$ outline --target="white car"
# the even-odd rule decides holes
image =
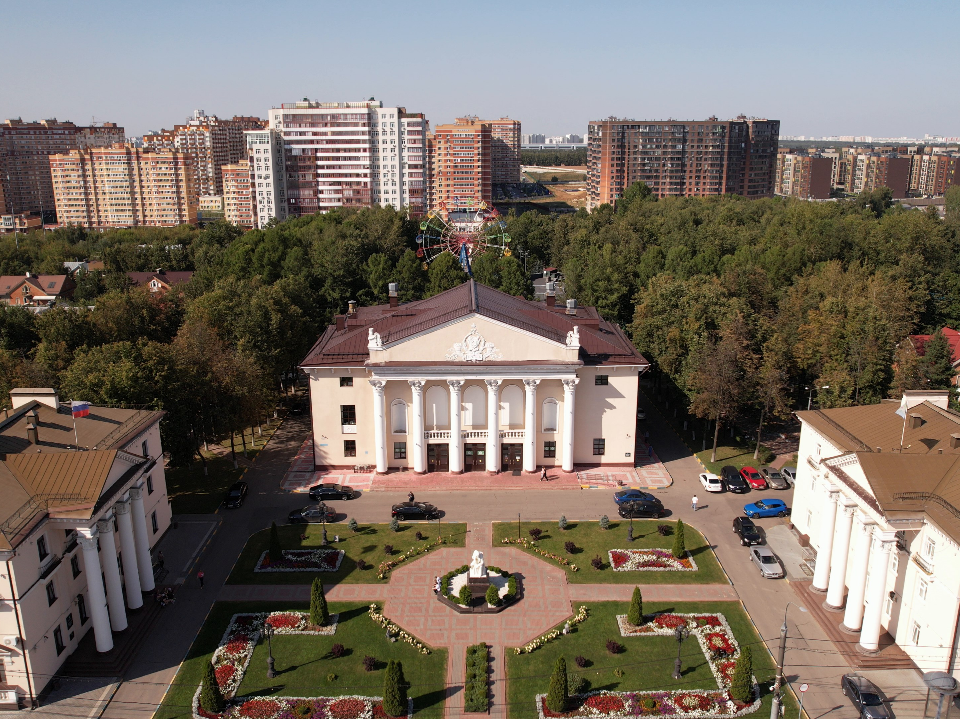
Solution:
[[[721,480],[717,475],[710,473],[700,473],[699,479],[705,490],[709,492],[722,492],[724,488]]]
[[[797,468],[792,466],[782,467],[780,472],[788,481],[791,485],[795,484],[797,471]]]

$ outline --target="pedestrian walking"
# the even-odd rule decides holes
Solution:
[[[542,481],[548,481],[547,470],[545,466],[543,466],[542,469],[540,479]]]
[[[199,582],[199,585],[201,589],[204,587],[204,573],[202,570],[197,573],[197,578]]]
[[[408,493],[408,501],[412,503],[413,501],[414,503],[414,495],[411,490],[411,492]]]
[[[692,498],[692,508],[694,512],[696,512],[698,508],[698,498],[695,494]]]
[[[165,562],[164,556],[162,551],[159,551],[157,557],[158,564],[161,569],[163,569],[164,568]]]

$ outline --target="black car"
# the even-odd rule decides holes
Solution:
[[[656,500],[655,496],[645,492],[635,489],[627,489],[614,492],[614,500],[618,505],[627,502]]]
[[[224,503],[225,507],[230,508],[239,508],[243,503],[247,493],[247,483],[242,481],[238,481],[229,488]]]
[[[855,673],[842,675],[841,682],[841,689],[844,695],[848,697],[862,718],[892,718],[893,716],[879,688],[865,678]]]
[[[307,506],[300,509],[291,511],[288,516],[288,523],[313,523],[332,522],[336,519],[337,514],[333,507],[321,503],[316,506]]]
[[[325,483],[314,486],[309,489],[309,499],[316,501],[331,499],[348,500],[354,496],[354,491],[351,487],[330,483]]]
[[[733,532],[739,536],[742,545],[747,546],[764,544],[764,540],[759,530],[751,519],[746,517],[736,517],[733,522]]]
[[[623,518],[641,518],[646,517],[659,518],[663,516],[665,511],[661,502],[655,498],[648,500],[640,500],[623,503],[618,506],[618,514]]]
[[[405,502],[392,506],[391,516],[403,520],[432,520],[440,518],[440,511],[434,505],[423,502]]]
[[[735,466],[728,465],[721,468],[721,478],[727,491],[735,493],[744,493],[749,492],[750,488],[748,483],[744,480]]]

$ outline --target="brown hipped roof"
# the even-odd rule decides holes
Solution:
[[[356,314],[348,316],[344,330],[337,330],[335,325],[329,326],[301,363],[303,367],[347,365],[361,365],[369,361],[368,330],[372,329],[380,335],[384,344],[390,344],[453,321],[475,314],[509,325],[561,344],[565,343],[567,333],[578,325],[580,338],[580,362],[593,365],[628,365],[649,366],[619,327],[602,319],[594,308],[578,306],[575,314],[567,314],[565,307],[552,308],[541,302],[528,301],[478,283],[472,280],[430,298],[393,307],[386,305],[358,308]],[[481,362],[470,365],[498,364]],[[444,362],[445,366],[459,363]]]

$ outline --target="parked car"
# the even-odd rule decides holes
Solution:
[[[651,500],[659,502],[653,495],[636,489],[626,489],[615,492],[614,497],[615,502],[619,505],[627,502],[640,501],[646,501]]]
[[[434,505],[423,502],[405,502],[392,506],[391,517],[396,517],[401,520],[433,520],[440,517],[440,512]]]
[[[791,485],[795,484],[796,480],[797,468],[793,466],[787,466],[781,468],[781,473],[787,480]]]
[[[745,493],[749,491],[749,484],[741,477],[739,472],[735,466],[728,465],[721,468],[721,478],[726,489],[731,492],[738,493]]]
[[[306,506],[298,510],[291,511],[288,516],[288,522],[293,523],[310,523],[333,522],[338,514],[332,506],[321,503],[315,506]]]
[[[623,518],[642,518],[646,517],[659,518],[663,516],[665,512],[661,501],[655,498],[648,500],[637,500],[618,505],[618,514]]]
[[[790,509],[782,500],[771,498],[766,498],[744,506],[744,512],[746,516],[750,518],[765,517],[784,517],[790,514]]]
[[[740,474],[744,481],[746,481],[752,489],[762,490],[767,488],[767,484],[764,478],[758,470],[750,466],[746,466],[741,469]]]
[[[859,713],[859,718],[892,718],[893,715],[879,688],[867,679],[855,673],[850,673],[842,676],[841,681],[841,689],[844,695],[850,699],[854,707]]]
[[[750,552],[750,558],[760,571],[761,575],[765,578],[775,579],[784,577],[784,571],[778,558],[768,549],[764,547],[751,547]]]
[[[637,419],[640,420],[644,420],[646,419],[646,415],[645,411],[641,408],[638,408],[637,413]]]
[[[291,407],[290,412],[293,415],[302,415],[304,412],[304,408],[302,404],[297,404]]]
[[[229,488],[224,503],[225,507],[230,508],[237,508],[241,507],[246,497],[248,486],[246,482],[238,481]]]
[[[769,466],[765,466],[759,469],[766,481],[768,486],[773,489],[782,490],[789,489],[789,483],[784,475],[776,469]]]
[[[354,497],[354,491],[352,487],[331,483],[325,483],[314,486],[309,489],[309,496],[311,500],[318,501],[329,499],[334,499],[347,500]]]
[[[699,479],[704,488],[708,492],[721,492],[725,489],[723,483],[717,475],[710,473],[699,473]]]
[[[758,528],[750,518],[744,517],[736,517],[733,522],[733,532],[737,534],[740,539],[742,545],[747,546],[764,544],[764,540]]]

